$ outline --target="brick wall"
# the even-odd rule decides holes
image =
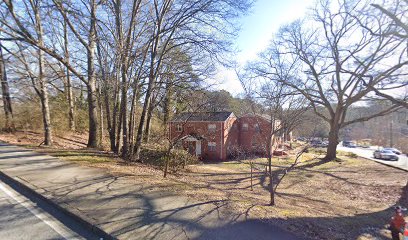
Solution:
[[[261,155],[266,155],[267,149],[267,145],[271,127],[268,120],[259,116],[245,116],[238,119],[234,116],[230,116],[225,122],[212,122],[208,121],[198,122],[171,122],[169,130],[170,138],[174,141],[188,135],[195,136],[201,138],[201,157],[203,160],[218,161],[224,161],[231,157],[234,151],[238,148],[247,152],[250,152]],[[191,152],[194,152],[197,144],[189,142],[183,142],[183,147]],[[208,128],[210,124],[214,128]]]
[[[251,152],[258,154],[265,154],[269,135],[271,128],[269,121],[261,117],[257,116],[246,116],[239,118],[239,145],[244,151]]]
[[[201,157],[205,160],[226,160],[226,156],[227,158],[225,143],[228,138],[230,142],[231,136],[226,131],[224,122],[188,122],[184,123],[170,122],[170,137],[173,141],[187,135],[198,136],[202,137],[201,144]],[[209,130],[209,125],[215,126],[215,128],[210,128]],[[215,148],[208,145],[214,145],[215,143]],[[179,127],[176,126],[179,125]]]

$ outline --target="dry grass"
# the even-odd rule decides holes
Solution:
[[[250,185],[250,166],[248,161],[234,161],[222,163],[189,166],[177,175],[171,175],[167,179],[163,179],[161,171],[142,164],[129,164],[106,152],[83,150],[65,150],[45,148],[39,150],[67,160],[74,161],[85,165],[107,169],[114,174],[123,174],[132,175],[139,181],[145,181],[167,191],[173,191],[200,200],[228,200],[229,208],[232,212],[244,215],[249,218],[256,218],[273,223],[300,235],[316,239],[390,239],[390,233],[384,228],[392,214],[391,207],[396,204],[408,204],[401,196],[407,193],[407,172],[389,167],[339,151],[339,158],[335,161],[325,163],[316,158],[324,153],[319,150],[313,150],[303,156],[300,164],[284,178],[276,193],[276,207],[269,206],[268,179],[265,174],[266,159],[256,159],[251,161],[255,163],[253,186],[252,192]],[[293,162],[293,157],[274,158],[273,163],[275,173]],[[4,138],[0,134],[0,140]]]
[[[10,133],[0,132],[0,141],[2,141],[17,145],[27,146],[35,148],[42,146],[44,138],[42,133],[31,131],[17,131],[16,133]],[[57,135],[53,135],[54,145],[52,148],[59,149],[76,149],[74,150],[85,148],[87,143],[86,138],[86,134],[82,133],[63,133],[65,134]]]

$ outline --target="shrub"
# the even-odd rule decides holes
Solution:
[[[165,165],[168,156],[169,157],[169,171],[174,173],[183,168],[187,165],[191,164],[195,164],[199,162],[198,158],[189,154],[186,150],[180,149],[173,149],[167,157],[167,151],[166,144],[143,144],[141,152],[141,157],[144,163],[157,167],[164,170]]]
[[[176,172],[181,169],[185,167],[187,165],[193,164],[197,164],[199,161],[197,157],[190,154],[185,150],[181,149],[174,149],[170,152],[169,161],[169,170],[172,172]],[[164,164],[166,160],[166,156],[163,156],[162,160]]]

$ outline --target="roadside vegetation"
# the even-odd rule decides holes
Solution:
[[[25,146],[36,151],[49,154],[57,157],[64,161],[69,161],[86,166],[100,168],[108,171],[115,175],[125,175],[135,181],[146,181],[165,191],[171,191],[177,194],[181,194],[197,200],[220,200],[227,204],[230,211],[244,215],[249,219],[261,219],[303,236],[315,239],[389,239],[389,233],[386,226],[392,213],[392,206],[399,204],[408,204],[408,199],[403,196],[408,194],[408,190],[406,186],[406,172],[357,157],[346,152],[338,151],[336,161],[322,162],[321,158],[325,153],[321,148],[311,149],[303,155],[299,164],[294,170],[289,172],[276,191],[276,206],[272,208],[267,205],[269,200],[267,174],[265,170],[268,161],[264,158],[258,158],[250,160],[240,160],[211,164],[193,164],[174,172],[165,179],[161,178],[163,172],[157,164],[131,164],[108,152],[93,150],[65,145],[65,149],[58,147],[36,147],[32,139],[19,142],[8,135],[0,134],[0,139]],[[282,169],[293,163],[293,159],[297,149],[293,149],[288,156],[276,157],[273,166],[273,172],[278,173]],[[251,173],[249,161],[254,164],[252,190],[251,189]],[[56,143],[64,139],[55,138]]]
[[[317,1],[304,18],[282,26],[271,38],[270,43],[257,58],[243,66],[236,66],[234,41],[239,32],[239,19],[250,11],[253,0],[200,0],[122,1],[12,0],[0,2],[0,74],[2,108],[0,115],[0,141],[16,144],[78,164],[105,169],[114,174],[127,175],[137,181],[147,181],[162,189],[204,200],[223,200],[231,210],[251,218],[260,218],[300,235],[316,239],[387,239],[386,225],[394,204],[408,205],[407,172],[362,159],[355,154],[337,151],[338,142],[347,138],[361,141],[361,145],[377,144],[401,147],[403,151],[408,152],[407,105],[407,38],[407,0],[389,0],[379,5],[369,1]],[[265,159],[244,155],[228,162],[202,164],[199,159],[176,145],[183,136],[174,141],[169,138],[169,123],[176,114],[186,112],[215,112],[230,111],[240,116],[250,113],[269,117],[271,128],[265,141],[254,143],[267,152]],[[234,97],[227,91],[218,89],[213,83],[220,66],[233,67],[244,91]],[[276,135],[288,141],[292,132],[294,136],[327,139],[327,148],[304,148],[303,143],[288,143],[288,155],[284,155],[285,143],[280,156],[274,156]],[[392,91],[403,93],[399,95],[388,95]]]

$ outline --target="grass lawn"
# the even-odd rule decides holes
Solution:
[[[106,152],[75,149],[67,149],[37,148],[36,150],[71,161],[90,166],[108,169],[114,174],[126,174],[138,181],[147,181],[156,185],[164,190],[173,191],[200,200],[227,200],[230,211],[241,214],[250,219],[261,219],[279,226],[300,235],[315,239],[390,239],[390,234],[386,227],[393,212],[392,207],[397,204],[408,206],[408,175],[406,171],[396,169],[344,152],[339,152],[337,160],[327,163],[321,162],[319,157],[325,153],[320,149],[310,151],[302,156],[301,161],[294,170],[290,171],[283,180],[276,192],[276,206],[268,206],[269,202],[268,184],[269,180],[265,173],[266,159],[254,159],[253,190],[251,190],[250,164],[248,160],[189,166],[184,170],[175,175],[170,175],[167,179],[163,179],[161,170],[141,164],[129,164]],[[273,169],[276,176],[281,176],[282,169],[293,162],[294,156],[273,158]]]
[[[265,174],[266,159],[254,159],[253,186],[251,191],[250,164],[246,161],[236,161],[213,164],[196,165],[190,166],[176,176],[172,175],[164,181],[159,170],[150,168],[140,164],[129,165],[122,161],[107,160],[102,156],[91,157],[80,155],[63,156],[62,159],[80,162],[88,165],[110,169],[113,173],[124,173],[134,175],[140,181],[156,182],[158,186],[166,186],[166,190],[173,191],[200,200],[227,200],[231,211],[245,214],[248,218],[261,219],[296,233],[300,231],[302,235],[315,239],[390,239],[390,235],[385,226],[393,212],[391,208],[397,203],[402,204],[402,195],[407,193],[407,189],[403,189],[407,182],[407,172],[384,166],[374,162],[344,153],[340,153],[339,158],[335,162],[323,163],[315,158],[316,154],[312,152],[305,155],[301,163],[283,179],[276,193],[276,207],[269,206],[268,178]],[[277,171],[293,162],[293,158],[273,158],[274,171]],[[61,157],[60,155],[50,154]]]

